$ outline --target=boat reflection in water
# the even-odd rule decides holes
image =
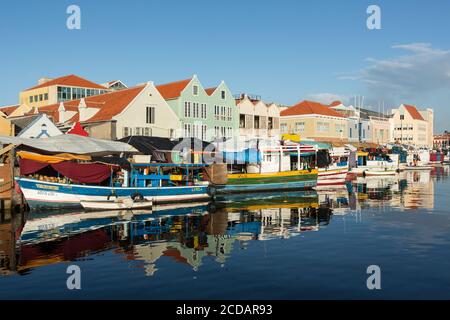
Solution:
[[[15,274],[29,275],[36,268],[63,262],[84,259],[106,251],[121,255],[128,261],[139,264],[150,277],[158,271],[158,259],[169,256],[171,261],[188,265],[195,270],[199,270],[205,257],[210,257],[223,266],[232,255],[236,247],[245,248],[249,241],[285,239],[322,230],[340,216],[358,213],[367,208],[393,208],[406,209],[423,208],[432,209],[434,205],[434,178],[444,179],[448,174],[447,168],[437,168],[439,172],[405,172],[396,176],[359,178],[348,185],[348,189],[275,193],[236,195],[220,199],[215,203],[197,203],[154,207],[153,211],[132,212],[106,212],[42,214],[2,215],[0,223],[0,277]]]

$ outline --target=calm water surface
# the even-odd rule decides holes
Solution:
[[[57,213],[14,215],[3,214],[0,219],[0,299],[284,299],[337,299],[376,298],[450,299],[450,182],[447,166],[428,172],[406,172],[397,177],[360,178],[343,190],[241,196],[211,204],[204,203],[156,208],[153,212]],[[66,286],[68,266],[73,264],[81,267],[82,291],[69,291]],[[366,287],[368,265],[378,265],[381,269],[381,291],[371,291]]]

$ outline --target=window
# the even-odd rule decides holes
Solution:
[[[198,94],[198,87],[199,86],[195,85],[193,87],[193,95],[197,96]]]
[[[202,132],[201,139],[205,141],[206,139],[207,127],[206,125],[202,125]]]
[[[38,95],[35,95],[34,97],[34,101],[37,102],[38,102]]]
[[[223,121],[225,121],[225,107],[223,106],[220,107],[220,111],[221,117],[219,118]]]
[[[281,133],[288,133],[287,125],[286,123],[282,123],[281,125],[280,123],[280,129]]]
[[[240,123],[239,121],[240,128],[245,128],[246,126],[246,118],[245,114],[240,114]]]
[[[200,103],[193,103],[193,116],[194,118],[198,118],[200,117],[199,104]]]
[[[220,107],[216,105],[215,106],[214,108],[215,120],[219,120],[220,116]]]
[[[352,128],[349,128],[349,133],[351,139],[353,135],[352,132]]]
[[[135,134],[138,136],[142,135],[141,134],[141,128],[140,127],[136,127],[135,130]]]
[[[254,127],[255,129],[259,129],[260,127],[260,118],[259,116],[255,116],[254,119]]]
[[[29,99],[30,103],[33,103],[33,96],[30,96]]]
[[[144,129],[144,135],[147,136],[151,136],[151,128],[148,128],[148,127]]]
[[[184,124],[184,137],[191,137],[191,125],[189,124]]]
[[[220,135],[219,128],[218,126],[214,126],[215,136],[217,139]]]
[[[133,135],[132,128],[126,127],[124,127],[123,130],[123,136],[126,137],[131,136]]]
[[[48,93],[45,93],[44,96],[44,100],[48,100]]]
[[[221,91],[221,99],[223,99],[223,101],[226,97],[226,95],[225,91]]]
[[[317,122],[317,131],[320,132],[329,132],[329,130],[330,124],[327,122],[319,122],[321,121]]]
[[[305,128],[305,122],[297,122],[295,125],[295,129],[296,133],[304,132]]]
[[[268,120],[268,129],[271,130],[273,129],[273,117],[269,117]]]
[[[146,110],[146,123],[149,124],[154,124],[155,122],[155,107],[147,107]]]
[[[203,119],[207,119],[206,106],[206,104],[201,104],[201,118]]]
[[[184,109],[184,117],[188,117],[188,110],[189,106],[188,108],[188,102],[185,102]]]

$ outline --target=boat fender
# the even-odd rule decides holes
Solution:
[[[108,194],[107,200],[109,201],[111,197],[116,197],[114,198],[118,199],[118,196],[114,194],[110,194],[109,196]]]
[[[135,193],[131,196],[131,197],[133,201],[143,201],[144,199],[143,195],[137,192]]]

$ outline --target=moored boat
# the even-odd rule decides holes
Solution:
[[[135,210],[152,209],[152,201],[148,200],[140,200],[129,198],[124,199],[111,200],[97,201],[89,201],[81,200],[80,203],[83,208],[87,211],[100,211],[107,210],[105,211],[118,210]]]
[[[419,165],[413,166],[415,165],[410,165],[405,167],[405,170],[412,171],[412,170],[417,171],[421,170],[426,171],[432,170],[433,168],[432,166],[426,165]]]
[[[219,149],[223,151],[224,158],[228,164],[228,175],[225,183],[215,185],[217,194],[228,194],[246,192],[278,191],[291,190],[310,190],[317,186],[318,170],[314,169],[303,163],[301,158],[303,153],[315,153],[313,146],[287,145],[281,145],[279,141],[269,140],[270,141],[259,140],[254,143],[248,141],[245,146],[236,151],[219,144]]]
[[[363,174],[367,176],[389,176],[396,175],[398,171],[394,170],[390,170],[386,169],[385,170],[381,169],[371,169],[364,171],[364,173]]]
[[[345,187],[346,180],[349,170],[349,162],[350,152],[346,148],[340,147],[342,148],[332,148],[329,150],[320,150],[326,153],[326,157],[328,160],[325,166],[321,165],[320,156],[318,152],[317,159],[319,169],[317,187],[317,189],[324,189]]]

